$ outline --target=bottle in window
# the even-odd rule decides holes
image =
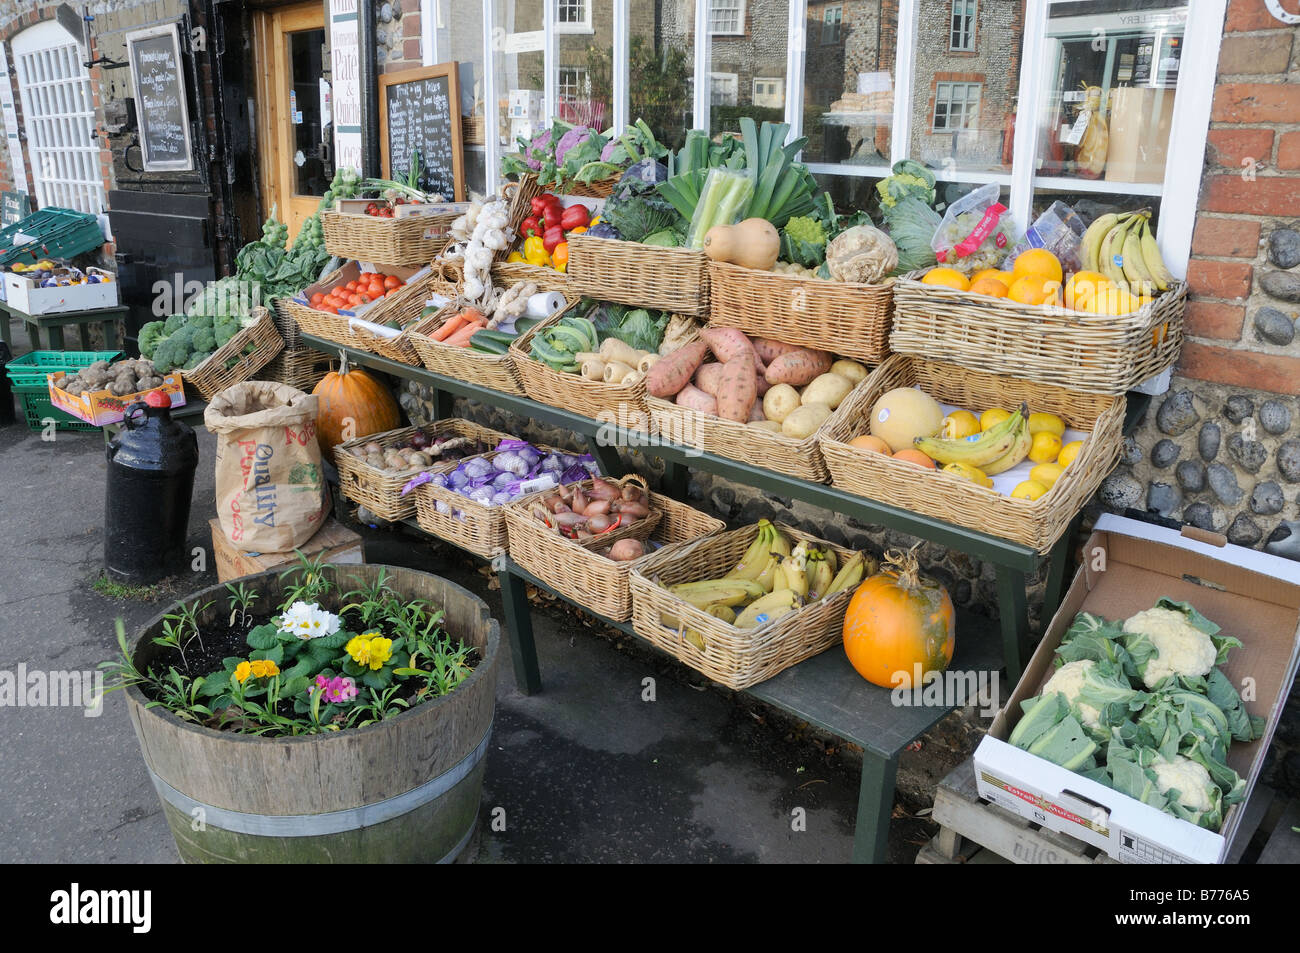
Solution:
[[[1109,145],[1109,130],[1101,109],[1101,88],[1089,85],[1075,125],[1086,124],[1078,141],[1078,148],[1075,156],[1076,174],[1082,178],[1099,179],[1104,171]]]

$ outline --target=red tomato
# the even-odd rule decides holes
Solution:
[[[366,293],[362,293],[352,296],[356,299],[355,303],[362,305],[371,303],[372,299],[370,295]]]
[[[358,286],[358,282],[355,278],[354,280],[347,282],[344,287],[350,292],[354,292]]]
[[[337,315],[339,310],[336,306],[330,305],[326,305],[320,309],[324,311],[333,314]]]
[[[317,292],[311,296],[310,301],[311,305],[314,307],[318,306],[324,299],[325,295],[323,293]]]
[[[393,290],[403,286],[403,281],[395,276],[390,275],[383,278],[383,285],[386,290]]]

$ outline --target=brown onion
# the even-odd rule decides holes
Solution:
[[[587,524],[594,533],[600,533],[606,531],[614,521],[608,515],[602,514],[597,514],[592,516],[588,517]]]
[[[593,500],[588,503],[584,511],[585,515],[592,516],[599,514],[607,514],[610,512],[612,500]]]
[[[613,500],[620,497],[621,491],[619,487],[600,478],[595,478],[592,482],[592,486],[587,492],[588,496],[595,499]]]

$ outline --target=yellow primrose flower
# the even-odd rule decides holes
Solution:
[[[378,670],[391,658],[392,654],[391,648],[392,640],[381,637],[376,637],[371,639],[369,646],[369,665],[372,670]]]
[[[273,661],[267,660],[255,660],[251,662],[251,671],[254,678],[271,677],[280,673],[278,667]]]
[[[243,683],[250,676],[252,669],[251,663],[246,661],[238,663],[234,672],[234,677],[238,683]]]
[[[347,643],[345,650],[357,665],[364,666],[370,664],[370,643],[373,634],[355,636]]]

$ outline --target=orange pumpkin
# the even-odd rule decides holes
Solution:
[[[886,688],[907,687],[918,689],[915,666],[920,665],[922,680],[930,673],[943,671],[951,661],[955,645],[954,609],[948,592],[935,581],[921,575],[914,554],[892,551],[886,555],[886,567],[863,582],[852,597],[845,616],[843,639],[846,653],[855,670],[870,682]],[[905,673],[906,682],[897,674]]]
[[[401,415],[398,405],[385,385],[378,379],[363,370],[350,368],[344,353],[337,372],[331,371],[317,384],[312,393],[318,397],[317,438],[323,454],[330,459],[332,449],[340,443],[360,437],[394,429],[401,425]]]

